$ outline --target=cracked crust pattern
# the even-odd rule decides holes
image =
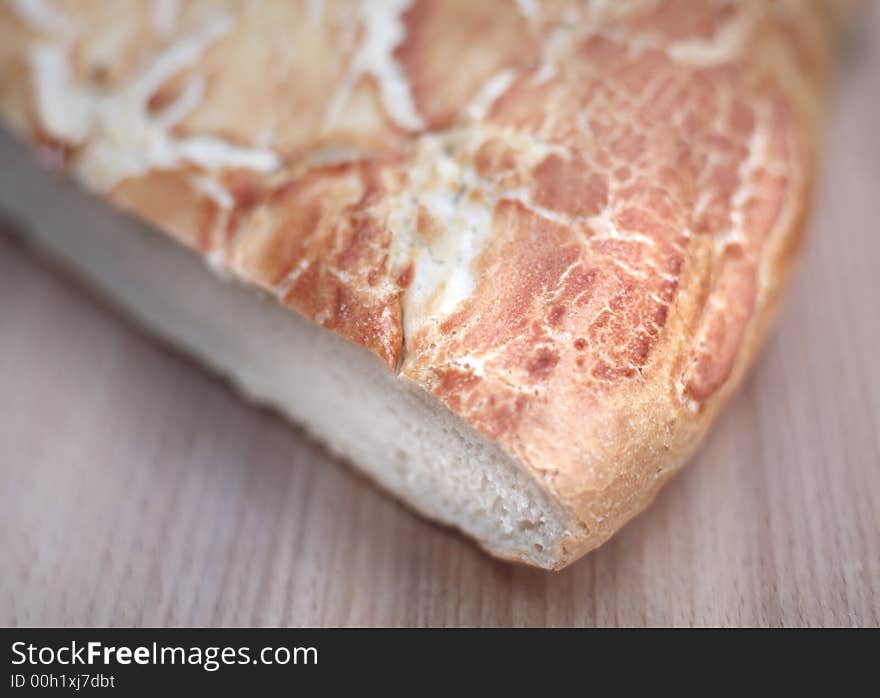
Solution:
[[[470,0],[251,2],[213,0],[116,3],[108,0],[15,0],[0,6],[0,108],[8,124],[36,143],[42,163],[70,170],[85,185],[202,253],[217,269],[267,290],[294,310],[368,349],[401,376],[417,382],[514,457],[571,512],[570,534],[557,553],[561,565],[602,541],[647,503],[671,472],[683,463],[753,356],[781,288],[804,216],[814,164],[819,106],[830,61],[833,3],[789,1],[474,2]]]

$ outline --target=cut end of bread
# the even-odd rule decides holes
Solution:
[[[545,568],[559,568],[570,522],[562,506],[515,461],[449,411],[439,400],[405,377],[389,371],[375,355],[294,314],[263,292],[240,284],[219,282],[215,271],[198,256],[142,224],[110,210],[73,187],[34,168],[23,148],[7,137],[0,139],[0,207],[12,214],[26,240],[46,252],[123,309],[136,322],[206,364],[253,401],[275,408],[382,486],[431,519],[459,528],[497,556]],[[38,208],[22,205],[33,188],[51,193],[55,206]]]

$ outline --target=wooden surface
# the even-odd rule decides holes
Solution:
[[[279,419],[240,400],[220,382],[142,335],[0,235],[0,624],[194,625],[666,625],[878,625],[880,619],[880,191],[880,2],[876,2],[843,66],[828,136],[825,165],[807,243],[782,315],[751,377],[715,428],[699,457],[661,494],[653,507],[597,552],[560,574],[544,573],[491,560],[456,533],[426,523],[389,499]]]

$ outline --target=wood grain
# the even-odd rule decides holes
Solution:
[[[812,226],[783,313],[751,377],[713,431],[699,457],[660,496],[654,506],[601,549],[562,573],[546,573],[493,561],[456,533],[428,524],[389,499],[282,421],[245,403],[220,382],[145,337],[3,236],[0,245],[0,624],[13,625],[880,625],[880,234],[880,134],[880,3],[870,3],[870,12],[841,72]]]

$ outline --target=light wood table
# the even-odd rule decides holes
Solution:
[[[755,369],[693,463],[660,495],[654,506],[601,549],[562,573],[546,573],[493,561],[456,533],[425,522],[382,494],[281,420],[242,401],[216,379],[148,339],[0,235],[0,624],[296,625],[619,625],[666,624],[877,625],[880,621],[880,5],[877,1],[862,24],[863,36],[844,61],[827,139],[825,166],[808,239],[783,312]]]

